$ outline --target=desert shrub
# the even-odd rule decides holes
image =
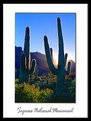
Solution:
[[[46,102],[50,101],[53,94],[53,90],[51,90],[47,88],[47,89],[42,90],[40,91],[41,99],[42,102]]]
[[[49,89],[46,89],[42,90],[38,91],[40,90],[36,90],[33,94],[33,102],[38,102],[36,103],[41,102],[48,102],[50,100],[53,93],[53,91]]]
[[[72,81],[72,86],[74,86],[75,88],[76,84],[76,79],[75,79],[73,80]]]
[[[19,79],[17,79],[19,78],[15,79],[15,83],[19,83]]]
[[[28,102],[32,101],[31,92],[30,93],[28,86],[27,88],[25,84],[16,84],[15,87],[15,102],[26,102],[27,99],[27,103]]]
[[[46,80],[43,80],[39,81],[39,83],[40,89],[44,89],[48,88],[54,90],[56,85],[56,81],[53,79],[48,78],[50,79]]]
[[[19,79],[16,79],[15,82],[15,101],[18,102],[32,102],[36,103],[51,102],[53,100],[55,103],[55,95],[54,97],[56,90],[57,76],[53,75],[48,75],[50,76],[42,76],[41,77],[40,76],[41,80],[36,80],[38,81],[33,80],[36,77],[32,76],[31,78],[32,80],[30,80],[30,82],[19,84]],[[75,90],[76,86],[76,79],[72,80],[72,78],[66,76],[64,83],[65,85],[65,91],[63,92],[65,97],[72,99],[75,97],[75,92],[76,94]],[[60,96],[60,100],[61,102],[61,98]]]
[[[65,94],[69,95],[70,97],[74,97],[75,96],[75,92],[76,80],[75,79],[73,80],[69,78],[68,77],[65,81],[65,84],[66,90]]]
[[[47,89],[40,90],[40,88],[38,85],[37,88],[34,84],[30,85],[29,83],[25,83],[21,84],[16,84],[15,87],[15,101],[18,102],[36,102],[34,103],[43,102],[48,102],[51,98],[51,97],[53,94],[53,90],[47,88]]]

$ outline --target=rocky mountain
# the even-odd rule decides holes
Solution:
[[[71,73],[76,73],[76,64],[73,60],[69,60],[71,63]]]
[[[38,70],[38,74],[41,75],[48,75],[49,72],[50,74],[50,71],[48,67],[48,66],[45,55],[38,52],[34,52],[32,53],[31,54],[31,59],[36,59]]]
[[[38,75],[40,76],[41,75],[48,75],[50,72],[49,68],[48,67],[48,66],[45,55],[38,52],[32,52],[31,55],[31,59],[36,59],[38,71]],[[16,74],[15,75],[17,79],[19,76],[20,60],[20,57],[22,52],[22,48],[20,47],[15,47],[15,66]]]
[[[32,52],[31,55],[31,59],[36,59],[38,71],[38,75],[40,76],[41,75],[48,75],[50,72],[46,59],[46,56],[43,54],[39,52]],[[16,47],[15,45],[15,71],[16,69],[15,77],[18,78],[19,76],[20,60],[20,57],[22,52],[22,48],[20,47]],[[73,74],[76,70],[76,64],[73,60],[69,60],[71,63],[71,71]],[[55,65],[56,66],[57,66],[55,62],[55,60],[53,60],[53,62]]]
[[[76,73],[76,63],[72,60],[67,60],[71,62],[71,73]],[[67,69],[67,64],[66,67]]]

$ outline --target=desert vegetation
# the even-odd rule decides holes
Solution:
[[[64,96],[60,96],[56,98],[55,91],[56,93],[56,89],[57,77],[56,75],[43,76],[39,76],[36,80],[34,80],[35,76],[34,75],[30,78],[32,79],[27,81],[29,82],[26,82],[20,83],[18,78],[17,80],[16,78],[15,82],[15,102],[19,103],[19,102],[23,103],[21,102],[29,103],[27,102],[34,103],[49,103],[53,102],[57,103],[55,102],[70,103],[75,102],[75,85],[76,81],[75,78],[73,79],[69,77],[65,77],[64,86],[65,84],[65,89],[66,89],[64,93]],[[41,77],[41,81],[40,79]]]

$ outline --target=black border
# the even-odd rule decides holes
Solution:
[[[2,41],[0,41],[1,42],[0,46],[1,52],[0,50],[1,54],[1,57],[0,62],[1,66],[0,66],[2,69],[0,75],[1,73],[2,79],[1,77],[2,80],[0,86],[1,86],[0,90],[1,88],[1,99],[2,97],[1,102],[1,106],[0,110],[1,108],[0,117],[2,121],[3,117],[3,4],[7,4],[10,3],[15,4],[26,4],[27,3],[31,4],[35,3],[31,1],[33,3],[28,2],[30,1],[25,0],[26,2],[21,3],[21,0],[20,1],[19,3],[19,0],[18,1],[18,3],[17,2],[16,0],[13,0],[13,3],[11,2],[9,2],[9,0],[8,1],[8,3],[7,0],[4,1],[6,2],[0,1],[0,7],[1,11],[0,9],[1,15],[0,13],[1,17],[1,21],[0,24],[1,22],[1,27],[0,28],[2,28],[1,32],[1,36],[0,36]],[[71,1],[69,0],[69,2],[68,2],[64,0],[62,0],[61,3],[57,2],[59,3],[56,4],[61,4],[62,3],[67,4],[83,4],[81,3],[86,4],[88,4],[88,31],[87,35],[88,33],[88,39],[87,37],[88,41],[87,50],[88,48],[87,52],[88,58],[87,56],[88,60],[87,68],[88,72],[87,71],[88,78],[88,117],[90,120],[90,110],[89,112],[90,107],[90,103],[89,102],[90,102],[89,93],[90,86],[89,79],[89,63],[90,65],[89,61],[90,63],[89,58],[89,44],[90,46],[89,41],[89,26],[90,16],[89,18],[90,14],[89,9],[90,9],[89,0],[74,0],[76,2],[73,2],[73,0]],[[51,3],[46,3],[49,4],[53,4]],[[41,1],[40,3],[42,4]],[[43,3],[44,4],[47,2]],[[57,3],[52,3],[55,4]],[[16,119],[18,119],[17,117]],[[77,119],[79,119],[78,117]],[[82,119],[84,119],[83,117]]]

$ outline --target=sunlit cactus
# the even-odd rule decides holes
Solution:
[[[36,61],[34,58],[31,63],[30,47],[30,31],[29,27],[27,27],[25,33],[25,37],[24,50],[21,55],[20,66],[20,82],[24,82],[29,80],[30,73],[31,74],[33,74],[35,71],[36,65]]]
[[[55,75],[57,75],[57,81],[56,90],[56,94],[57,96],[62,95],[62,94],[64,90],[64,86],[65,74],[69,74],[70,72],[70,67],[71,63],[69,61],[68,64],[67,70],[65,70],[66,62],[67,62],[67,58],[68,54],[66,53],[64,56],[64,45],[61,26],[60,18],[58,16],[57,21],[58,35],[58,48],[59,46],[58,50],[59,48],[58,53],[59,51],[58,56],[58,67],[56,68],[53,63],[53,59],[52,50],[50,50],[48,42],[48,40],[47,36],[44,36],[44,44],[46,57],[49,68],[51,72]]]

